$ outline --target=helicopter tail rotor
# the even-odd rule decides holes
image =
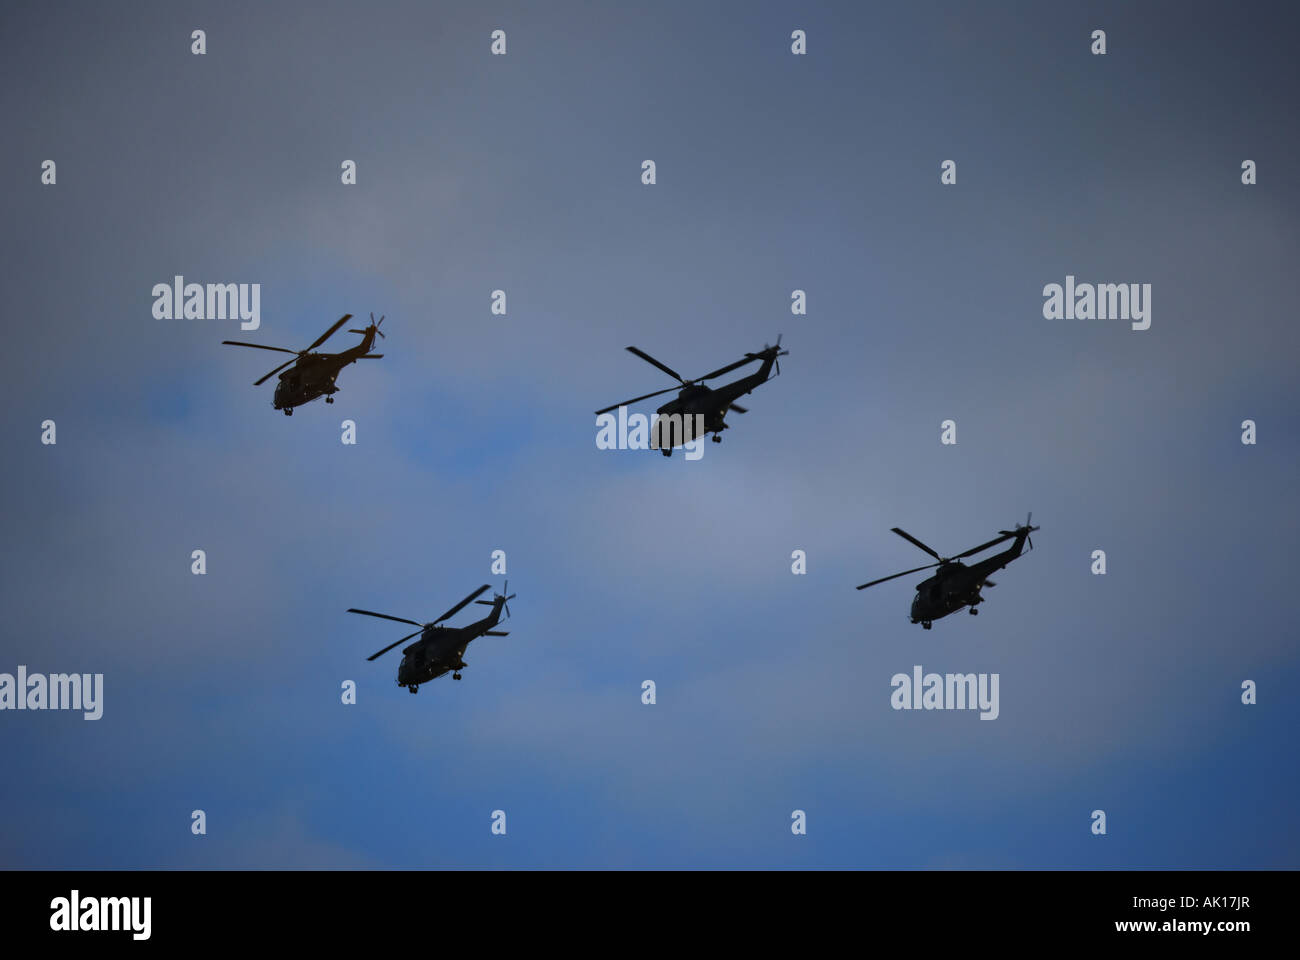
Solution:
[[[386,315],[382,315],[377,323],[371,311],[370,316],[370,325],[365,329],[350,329],[348,332],[366,335],[372,332],[377,334],[381,338],[386,338],[380,327]]]
[[[508,592],[508,580],[506,580],[503,589],[504,593],[494,594],[494,598],[492,601],[482,600],[476,600],[477,604],[492,606],[498,601],[502,601],[502,608],[507,618],[511,617],[508,605],[508,601],[515,598],[517,595]]]
[[[998,531],[1003,535],[1009,537],[1018,536],[1021,532],[1025,532],[1026,544],[1031,551],[1033,548],[1031,533],[1041,528],[1032,525],[1032,511],[1028,513],[1026,524],[1022,525],[1016,524],[1014,530],[1009,531],[1007,530]]]

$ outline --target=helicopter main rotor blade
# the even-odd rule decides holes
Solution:
[[[892,531],[910,542],[938,560],[943,559],[937,552],[911,535],[899,528],[891,528]]]
[[[417,626],[422,627],[425,625],[415,621],[356,608],[350,608],[346,611],[352,613],[366,615],[378,618],[385,619]]]
[[[856,587],[859,590],[903,576],[933,567],[938,566],[938,562],[926,565],[872,581]]]
[[[286,367],[295,362],[295,360],[288,360],[258,380],[254,382],[254,386],[260,385]]]
[[[1012,538],[1015,534],[1004,534],[979,546],[970,549],[950,559],[961,559],[973,555],[1007,540]]]
[[[484,592],[491,588],[489,584],[485,584],[469,595],[463,600],[431,623],[439,623],[449,618],[458,612]]]
[[[642,400],[680,389],[679,387],[671,387],[648,394],[596,411],[596,416],[616,409],[621,406],[627,406]]]
[[[278,348],[260,344],[256,344],[244,342],[226,340],[222,342],[223,344],[234,345],[287,353],[297,355],[298,351],[295,351],[284,348]]]
[[[699,378],[697,382],[717,377],[732,371],[739,367],[755,361],[758,357],[748,357],[741,360],[737,361],[705,375]]]
[[[675,379],[684,384],[686,382],[676,371],[657,360],[635,346],[630,346],[625,349],[641,358],[667,373]]]
[[[367,658],[368,661],[372,661],[407,640],[408,640],[422,632],[421,630],[417,630],[384,648]]]
[[[326,332],[307,348],[304,352],[308,352],[319,346],[331,336],[351,318],[352,314],[345,314],[342,318],[329,328]]]

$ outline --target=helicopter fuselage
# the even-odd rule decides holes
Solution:
[[[775,360],[775,356],[766,356],[758,372],[717,388],[711,388],[702,384],[692,383],[681,389],[677,397],[658,408],[659,419],[655,424],[653,446],[668,455],[670,450],[709,433],[719,434],[728,427],[724,418],[731,405],[737,400],[768,380]],[[702,417],[703,432],[696,432],[696,416]]]
[[[273,398],[273,408],[288,411],[323,396],[331,396],[339,390],[334,381],[341,370],[369,352],[374,340],[374,333],[366,333],[360,344],[339,353],[309,353],[303,356],[291,367],[280,374]]]
[[[1028,531],[1018,532],[1012,545],[1007,550],[969,566],[957,560],[942,564],[934,575],[918,584],[912,603],[910,617],[912,623],[928,624],[968,606],[973,608],[984,601],[980,591],[991,574],[1007,565],[1022,554]]]
[[[462,658],[469,643],[496,627],[505,601],[499,598],[492,601],[492,611],[483,619],[462,627],[446,627],[439,624],[426,626],[420,638],[403,649],[403,657],[399,664],[396,682],[413,690],[419,685],[466,666]]]
[[[983,580],[972,574],[972,569],[957,561],[940,568],[940,572],[917,585],[911,608],[910,617],[912,623],[928,622],[939,619],[968,605],[975,605],[982,601],[980,594]]]

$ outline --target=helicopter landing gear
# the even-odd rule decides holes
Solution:
[[[408,687],[410,693],[415,695],[418,691],[418,685],[414,684],[410,684]]]
[[[719,434],[715,434],[712,438],[712,442],[716,443],[720,443],[722,440],[722,436]]]
[[[291,416],[293,412],[292,408],[287,407],[283,410],[286,416]]]
[[[976,606],[971,606],[969,613],[973,616],[978,615],[978,610]]]
[[[661,451],[665,457],[671,457],[671,448],[666,448]]]
[[[456,671],[453,675],[453,679],[455,680],[459,680],[462,678],[460,673]]]
[[[932,622],[927,620],[928,621],[922,621],[922,625],[925,630],[930,630],[932,627]]]
[[[328,404],[333,404],[335,399],[331,396],[327,396],[324,401]]]

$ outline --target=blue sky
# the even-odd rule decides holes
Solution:
[[[10,337],[1,384],[6,539],[0,669],[105,674],[105,715],[0,712],[6,766],[0,864],[11,867],[1293,867],[1299,862],[1293,590],[1297,538],[1294,278],[1297,218],[1293,12],[1281,5],[1011,5],[557,4],[276,4],[7,5],[4,16],[3,254]],[[780,332],[791,354],[700,461],[596,449],[593,410],[669,382],[622,348],[634,343],[691,377],[771,343]],[[363,659],[401,634],[343,612],[352,605],[426,620],[486,581],[493,549],[508,551],[512,635],[475,642],[463,681],[438,680],[413,697],[395,685],[396,657]],[[894,525],[951,554],[1034,512],[1036,550],[1000,575],[979,617],[951,616],[927,633],[905,620],[914,577],[858,593],[853,585],[923,562]],[[338,402],[280,415],[254,380],[275,365],[223,338],[302,348],[344,312],[386,314],[383,360],[343,372]],[[890,677],[919,663],[928,670],[1000,673],[1000,717],[890,709]],[[195,282],[261,282],[262,329],[243,334],[231,320],[155,321],[150,290],[178,273]],[[1041,289],[1065,279],[1153,284],[1153,324],[1043,320]],[[489,33],[507,30],[508,55],[489,56]],[[808,56],[789,54],[792,29],[808,31]],[[789,314],[794,288],[808,291],[808,316]],[[358,185],[339,185],[342,160],[358,162]],[[808,812],[808,836],[790,834],[791,810]],[[1088,34],[1101,27],[1110,52],[1090,56]],[[1258,186],[1239,183],[1244,158],[1258,162]],[[944,159],[958,162],[957,186],[938,184]],[[188,34],[201,26],[209,52],[192,57]],[[1107,551],[1107,576],[1089,574],[1092,550]],[[338,442],[343,418],[357,422],[357,446]],[[208,574],[190,575],[192,549],[207,551]],[[58,445],[38,443],[44,419],[57,421]],[[1256,446],[1238,442],[1244,418],[1258,422]],[[488,312],[496,288],[507,290],[508,316]],[[194,808],[207,811],[208,835],[190,835]],[[939,422],[952,418],[959,443],[940,445]],[[494,809],[507,811],[507,836],[488,832]],[[808,575],[791,575],[792,550],[807,551]],[[58,161],[57,185],[38,183],[46,158]],[[1107,810],[1107,836],[1088,832],[1096,808]],[[1258,683],[1258,705],[1238,701],[1244,679]],[[656,160],[658,183],[640,184],[642,160]]]

